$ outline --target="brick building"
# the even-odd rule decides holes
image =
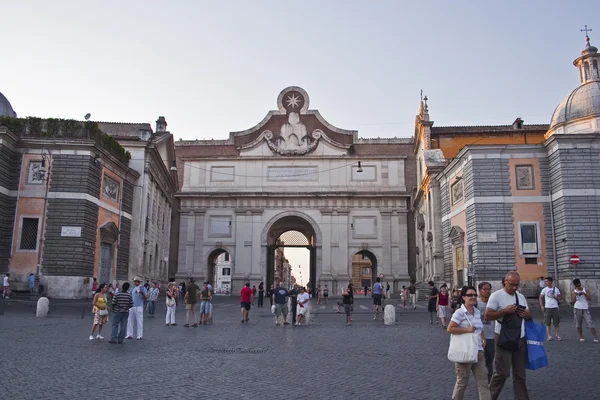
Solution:
[[[132,217],[133,185],[140,175],[128,166],[130,155],[113,139],[101,132],[95,123],[65,120],[29,118],[25,119],[2,117],[0,121],[0,162],[3,172],[0,177],[0,273],[10,272],[16,289],[25,289],[27,277],[32,273],[36,275],[50,297],[63,298],[89,297],[90,279],[95,276],[102,282],[128,279],[130,234]]]

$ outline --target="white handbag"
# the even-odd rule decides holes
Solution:
[[[473,332],[472,333],[456,334],[451,335],[450,343],[448,353],[448,359],[453,362],[458,363],[477,363],[478,359],[479,343],[479,338],[480,334]],[[472,327],[472,325],[467,315],[467,320]]]
[[[271,307],[271,313],[274,314],[275,314],[276,310],[276,306],[274,303]]]

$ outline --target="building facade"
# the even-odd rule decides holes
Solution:
[[[159,117],[154,131],[149,123],[128,123],[98,122],[99,128],[116,139],[131,155],[130,167],[140,175],[134,185],[131,236],[131,244],[129,250],[129,279],[138,276],[152,281],[167,282],[169,275],[170,246],[174,196],[178,189],[177,169],[173,168],[175,160],[173,135],[167,129],[167,123],[164,117]]]
[[[49,297],[74,298],[89,297],[92,277],[107,283],[117,279],[127,279],[129,239],[132,217],[133,186],[139,175],[128,166],[130,155],[115,141],[103,134],[94,123],[65,120],[30,118],[25,119],[1,118],[0,123],[0,160],[4,173],[0,175],[2,233],[0,239],[0,272],[10,272],[14,281],[13,290],[27,290],[27,277],[33,272]]]
[[[219,253],[228,252],[232,257],[232,292],[238,291],[245,282],[273,284],[276,252],[281,235],[290,231],[301,232],[296,242],[285,245],[303,246],[310,250],[310,286],[314,290],[317,284],[328,284],[335,294],[352,279],[352,257],[359,252],[367,253],[376,263],[371,276],[382,276],[397,286],[408,282],[413,259],[409,243],[412,221],[410,214],[410,193],[415,184],[413,144],[411,139],[361,139],[356,132],[338,128],[328,123],[318,111],[309,109],[309,95],[300,87],[288,87],[281,92],[277,100],[278,109],[270,112],[258,125],[245,131],[231,133],[228,140],[192,141],[177,141],[176,147],[179,171],[183,171],[180,194],[179,247],[177,277],[184,278],[190,276],[209,280],[215,275],[210,262]]]
[[[536,296],[538,276],[553,276],[562,292],[569,293],[573,278],[580,278],[586,287],[597,294],[600,289],[600,175],[596,172],[600,163],[600,79],[598,69],[600,58],[598,51],[586,37],[586,46],[574,63],[580,74],[580,86],[571,92],[555,109],[550,124],[545,130],[544,140],[536,143],[540,132],[535,132],[535,140],[522,143],[502,144],[467,143],[442,169],[438,165],[429,178],[439,184],[440,217],[425,209],[420,212],[425,218],[432,219],[442,234],[433,236],[433,240],[441,238],[443,267],[438,265],[433,273],[443,281],[458,285],[463,284],[471,274],[474,282],[491,281],[496,289],[507,271],[516,269],[521,275],[521,293]],[[426,270],[419,275],[426,279],[433,274]],[[570,262],[574,255],[580,260],[579,264]],[[527,129],[522,125],[516,125],[514,130]]]

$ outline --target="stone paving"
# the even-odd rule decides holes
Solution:
[[[143,341],[127,340],[124,345],[109,345],[107,331],[105,341],[88,341],[92,320],[90,311],[81,319],[81,303],[58,303],[48,318],[35,318],[27,302],[4,304],[4,315],[0,315],[0,353],[4,362],[0,372],[0,399],[81,399],[85,398],[172,399],[184,398],[211,399],[276,399],[304,396],[316,399],[345,399],[361,397],[372,399],[450,399],[455,379],[453,364],[446,359],[449,335],[437,325],[430,325],[424,305],[415,310],[397,311],[395,326],[384,326],[382,322],[372,320],[369,299],[356,298],[354,325],[345,327],[343,314],[337,315],[332,301],[326,306],[312,305],[312,326],[275,326],[267,301],[264,308],[252,308],[249,323],[240,324],[239,307],[236,298],[216,298],[214,324],[193,328],[183,328],[185,312],[181,306],[177,313],[178,327],[167,327],[164,323],[164,304],[160,301],[156,318],[145,318]],[[562,324],[564,341],[545,343],[551,366],[538,371],[528,371],[528,383],[532,399],[598,399],[598,364],[600,345],[591,342],[579,343],[569,313],[564,311]],[[508,380],[500,399],[512,399],[512,386]],[[477,399],[474,383],[471,378],[466,399]]]

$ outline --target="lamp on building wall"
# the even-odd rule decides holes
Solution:
[[[174,160],[173,159],[172,165],[170,169],[170,171],[177,171],[176,161]]]
[[[361,161],[358,161],[358,165],[357,172],[359,173],[363,172],[362,166],[361,165]]]

